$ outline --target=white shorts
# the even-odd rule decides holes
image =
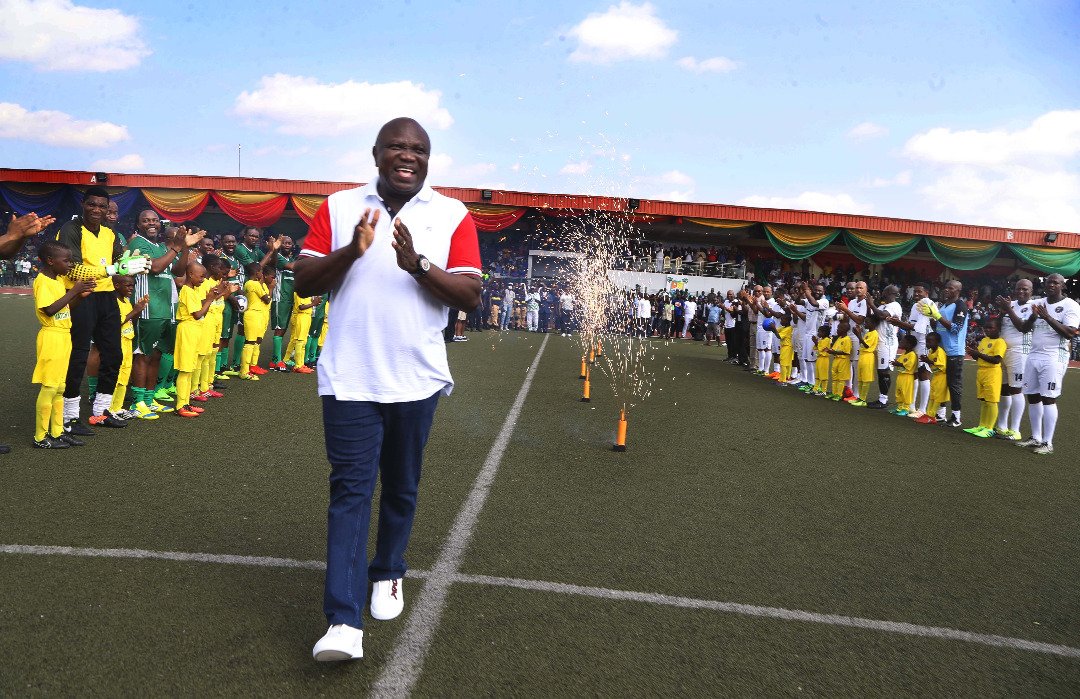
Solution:
[[[771,342],[770,337],[774,337],[772,333],[771,333],[758,328],[756,338],[756,349],[759,351],[771,351]]]
[[[1004,373],[1005,385],[1014,388],[1022,388],[1024,385],[1024,369],[1028,356],[1019,350],[1007,349],[1004,359],[1004,365],[1003,369]]]
[[[891,370],[892,366],[891,364],[896,358],[898,347],[898,343],[894,344],[885,344],[879,343],[876,353],[877,359],[877,366],[878,370]]]
[[[816,356],[815,352],[816,348],[816,343],[811,339],[814,335],[808,334],[803,336],[802,347],[802,359],[808,362],[812,362],[816,360]]]
[[[1023,374],[1023,394],[1028,395],[1040,395],[1045,398],[1058,398],[1061,394],[1062,383],[1068,366],[1068,361],[1059,361],[1053,356],[1032,353],[1028,355]]]
[[[794,353],[797,358],[803,358],[803,334],[794,334],[792,339],[793,343],[793,347]]]

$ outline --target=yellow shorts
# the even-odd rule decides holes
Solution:
[[[176,337],[174,349],[174,368],[181,372],[190,372],[195,370],[204,344],[205,332],[204,323],[191,320],[185,320],[177,324],[176,331]]]
[[[65,385],[72,345],[70,331],[66,328],[40,328],[36,343],[36,363],[33,375],[32,382],[46,386],[56,386]]]
[[[858,363],[858,374],[857,379],[859,383],[872,382],[876,379],[877,366],[875,354],[865,352],[860,355]]]
[[[217,344],[222,334],[223,326],[223,315],[216,313],[206,317],[204,325],[206,326],[205,331],[204,345],[202,354],[215,353]]]
[[[310,328],[312,316],[308,314],[296,313],[293,317],[290,327],[290,339],[303,341],[307,338]]]
[[[990,403],[996,403],[1000,402],[1001,390],[1001,371],[999,367],[995,367],[991,369],[986,369],[980,368],[977,372],[977,399]]]
[[[269,312],[259,311],[248,311],[243,314],[244,336],[247,341],[254,341],[263,338],[268,328],[270,316]]]
[[[117,383],[121,384],[128,385],[132,366],[133,346],[133,340],[121,336],[122,362],[118,372]]]

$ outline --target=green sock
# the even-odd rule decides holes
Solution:
[[[158,388],[163,388],[168,385],[168,379],[173,370],[174,362],[174,358],[172,353],[163,353],[160,361],[158,379]]]
[[[305,347],[305,363],[310,362],[315,357],[315,349],[317,346],[317,338],[312,337],[308,337]]]
[[[281,361],[282,357],[282,337],[275,334],[273,337],[273,361],[275,364]]]
[[[96,393],[97,381],[97,376],[90,376],[86,378],[89,390],[89,394],[92,396]]]
[[[135,404],[142,403],[148,407],[152,404],[153,398],[153,392],[140,387],[133,388],[135,395]]]
[[[245,339],[242,333],[237,333],[233,340],[232,347],[233,366],[239,366],[243,349],[245,343]]]

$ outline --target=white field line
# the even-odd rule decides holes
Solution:
[[[378,697],[409,697],[421,672],[424,661],[440,619],[454,574],[459,572],[462,558],[470,542],[480,513],[490,492],[490,488],[515,428],[550,336],[546,334],[475,482],[453,524],[427,581],[412,603],[407,621],[398,643],[372,688],[372,695]]]
[[[782,608],[675,596],[656,593],[627,591],[551,582],[459,573],[444,576],[414,569],[408,571],[408,577],[433,580],[440,579],[447,585],[453,583],[496,586],[559,594],[567,594],[611,600],[710,611],[740,615],[854,628],[933,639],[959,641],[1071,658],[1080,659],[1080,648],[997,635],[971,632],[955,629]],[[33,545],[0,545],[0,554],[50,555],[103,558],[120,558],[253,566],[271,568],[322,570],[326,567],[322,561],[305,561],[285,558],[126,549],[110,549]]]

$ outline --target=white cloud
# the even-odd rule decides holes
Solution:
[[[1074,163],[1080,152],[1080,110],[1057,110],[1038,116],[1027,126],[1019,129],[961,130],[938,127],[913,136],[905,145],[904,154],[923,164],[930,174],[929,184],[919,189],[928,205],[944,217],[977,224],[1080,232],[1080,173]]]
[[[610,6],[605,13],[592,13],[569,31],[569,35],[578,40],[578,46],[569,57],[571,61],[605,64],[628,59],[657,59],[666,56],[668,49],[677,41],[678,33],[669,27],[656,15],[654,7],[649,3],[635,5],[625,0],[618,5]]]
[[[690,201],[694,198],[696,183],[694,178],[687,174],[677,170],[671,170],[657,175],[643,175],[635,177],[631,180],[626,195],[667,201]]]
[[[741,205],[763,208],[773,208],[790,209],[836,213],[865,214],[872,213],[873,205],[856,201],[850,194],[840,192],[835,194],[807,191],[793,197],[754,195],[742,198],[737,203]]]
[[[447,154],[441,153],[435,153],[429,160],[429,167],[428,180],[430,184],[441,186],[454,186],[500,188],[506,188],[501,184],[497,184],[488,177],[497,170],[495,163],[485,162],[462,165],[456,164],[453,158]]]
[[[863,122],[850,129],[847,133],[848,137],[855,140],[864,140],[881,137],[888,134],[887,128],[872,122]]]
[[[0,138],[4,138],[36,142],[52,146],[83,148],[105,148],[130,139],[127,127],[109,122],[78,120],[63,112],[46,110],[30,111],[17,104],[0,101]]]
[[[288,157],[296,157],[307,154],[312,150],[307,146],[301,146],[293,148],[288,148],[276,145],[265,146],[252,149],[251,154],[257,157],[275,156]]]
[[[142,156],[138,154],[133,153],[114,159],[101,159],[92,163],[92,168],[98,171],[111,172],[137,172],[142,170],[146,167]]]
[[[913,172],[910,170],[905,170],[900,172],[895,176],[891,178],[884,178],[878,177],[873,179],[868,186],[874,188],[882,188],[898,186],[909,186],[912,181]]]
[[[988,131],[970,130],[956,131],[943,127],[937,127],[909,138],[904,149],[905,154],[914,159],[935,163],[965,165],[996,166],[1022,162],[1057,160],[1073,157],[1080,154],[1080,110],[1061,110],[1049,112],[1035,119],[1028,127],[1014,131],[1000,129]]]
[[[5,18],[0,24],[0,59],[30,63],[39,69],[50,71],[112,71],[132,68],[152,52],[142,40],[139,20],[116,9],[99,9],[76,5],[69,0],[3,0],[0,4],[0,14]]]
[[[348,81],[341,83],[322,83],[314,78],[279,74],[261,77],[258,89],[242,92],[236,99],[234,113],[255,122],[276,125],[276,130],[284,134],[317,137],[336,136],[357,131],[376,129],[389,120],[401,116],[409,116],[428,129],[446,129],[452,125],[453,119],[448,110],[440,106],[441,92],[437,90],[426,90],[422,84],[405,81],[386,83],[375,83]]]
[[[948,217],[957,217],[966,223],[1020,228],[1080,232],[1080,174],[1059,169],[1046,171],[1024,166],[1014,166],[999,171],[968,166],[950,168],[933,182],[920,190],[932,208],[943,213]]]
[[[723,73],[730,72],[736,70],[738,66],[737,62],[725,57],[714,57],[698,61],[695,57],[688,56],[681,59],[677,62],[679,66],[689,71],[697,73],[704,73],[708,72]]]
[[[559,172],[561,174],[578,176],[587,174],[592,168],[592,164],[588,161],[581,161],[568,163],[561,168]]]

